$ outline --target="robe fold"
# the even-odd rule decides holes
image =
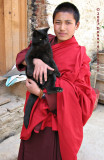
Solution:
[[[62,159],[63,160],[76,160],[78,151],[82,142],[83,136],[83,126],[84,126],[91,115],[92,114],[96,98],[96,95],[90,84],[90,72],[89,65],[90,59],[87,55],[86,52],[85,47],[79,46],[74,36],[72,38],[66,41],[56,44],[52,46],[53,56],[55,62],[58,68],[61,75],[58,79],[57,77],[56,80],[55,86],[59,86],[63,88],[63,92],[61,93],[57,93],[57,115],[50,111],[47,103],[46,99],[41,99],[41,100],[38,98],[33,107],[31,113],[30,118],[29,125],[27,129],[25,127],[23,123],[23,125],[21,133],[21,139],[25,140],[29,139],[33,130],[37,133],[38,132],[34,129],[38,124],[42,123],[41,128],[42,131],[45,127],[52,127],[52,130],[57,131],[58,131],[59,137],[60,148]],[[24,109],[24,113],[25,111],[25,107],[30,93],[28,92],[27,91],[25,104]]]

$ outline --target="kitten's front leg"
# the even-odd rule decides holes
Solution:
[[[46,86],[45,86],[47,90],[47,93],[50,94],[60,92],[64,91],[63,90],[61,87],[55,87],[55,84],[56,78],[55,74],[51,74],[53,75],[48,75],[48,81],[46,82]]]
[[[33,77],[33,73],[34,69],[33,59],[31,55],[32,54],[31,50],[32,52],[31,48],[27,53],[25,57],[25,60],[27,65],[26,69],[26,73],[27,77]]]
[[[56,64],[55,63],[53,59],[52,58],[50,63],[52,68],[54,68],[54,71],[53,71],[56,76],[56,77],[60,77],[60,73],[58,69]]]
[[[26,69],[26,73],[27,77],[31,78],[32,76],[33,78],[34,65],[29,66],[31,65],[27,65]]]

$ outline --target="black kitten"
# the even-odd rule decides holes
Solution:
[[[45,83],[44,76],[43,77],[43,82],[41,85],[39,80],[38,83],[37,81],[38,86],[42,89],[46,88],[47,89],[47,93],[49,94],[58,92],[62,92],[62,88],[58,87],[55,87],[56,76],[59,77],[60,75],[60,74],[56,65],[53,59],[52,48],[51,50],[50,41],[49,43],[47,32],[49,28],[44,28],[46,29],[34,30],[32,40],[32,44],[25,57],[25,60],[27,65],[26,69],[26,73],[27,77],[35,81],[36,82],[34,78],[33,79],[33,75],[34,67],[35,67],[33,63],[33,59],[36,58],[40,59],[45,63],[51,67],[54,68],[54,71],[48,70],[47,73],[47,80]],[[25,127],[27,128],[29,123],[30,114],[33,106],[35,102],[38,97],[36,95],[32,94],[30,94],[30,95],[27,102],[25,111],[24,122]]]

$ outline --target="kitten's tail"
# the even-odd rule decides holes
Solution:
[[[37,99],[37,96],[32,94],[30,94],[28,99],[27,102],[25,110],[24,120],[24,124],[26,129],[28,128],[30,116],[32,108],[34,104]]]

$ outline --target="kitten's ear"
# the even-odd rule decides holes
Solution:
[[[33,36],[36,36],[37,35],[37,31],[34,27],[33,34]]]
[[[36,29],[34,27],[33,32],[36,32]]]
[[[47,33],[50,27],[46,28],[44,28],[44,32]]]
[[[49,26],[48,28],[44,28],[37,30],[39,32],[43,34],[44,35],[46,35],[49,29]]]

